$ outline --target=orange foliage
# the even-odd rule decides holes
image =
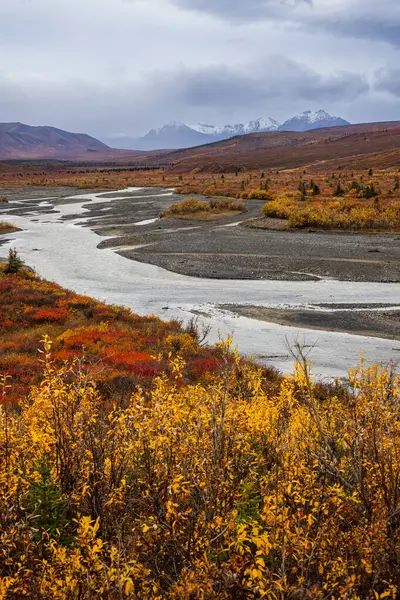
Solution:
[[[127,308],[106,305],[84,296],[77,295],[54,284],[44,281],[29,273],[23,271],[17,275],[0,275],[0,324],[8,337],[0,342],[0,373],[12,376],[8,401],[18,403],[31,384],[38,381],[40,370],[37,351],[39,339],[48,332],[54,340],[53,359],[58,366],[75,357],[79,358],[87,371],[102,387],[104,393],[112,394],[116,386],[123,397],[128,397],[137,387],[149,387],[154,377],[168,370],[169,355],[182,351],[187,361],[186,378],[190,381],[194,377],[199,378],[200,372],[192,368],[192,362],[201,357],[206,361],[215,354],[215,350],[200,347],[193,334],[185,333],[176,322],[166,323],[153,316],[143,317],[132,314]],[[206,369],[201,373],[206,376]]]

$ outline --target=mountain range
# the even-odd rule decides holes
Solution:
[[[0,161],[22,159],[32,161],[46,159],[111,165],[125,165],[131,168],[145,169],[164,168],[179,173],[195,171],[220,173],[237,172],[247,169],[251,170],[307,168],[330,170],[347,169],[383,169],[400,166],[400,122],[361,123],[355,125],[347,124],[342,126],[316,127],[313,113],[307,113],[304,119],[294,118],[289,131],[281,130],[257,131],[249,135],[241,134],[193,148],[145,151],[110,148],[101,142],[85,134],[77,134],[50,127],[32,127],[18,123],[0,124]],[[3,174],[9,167],[0,162],[0,170]],[[307,127],[308,131],[293,131],[301,124],[301,127]],[[261,121],[256,127],[264,128],[265,122]],[[218,131],[215,136],[227,133]],[[210,136],[197,131],[199,135]]]
[[[279,131],[293,131],[302,132],[321,128],[351,125],[348,121],[336,116],[332,116],[324,110],[312,111],[308,110],[287,120],[282,124],[271,118],[260,118],[245,124],[239,124],[219,126],[202,123],[190,125],[180,122],[172,122],[157,129],[152,129],[143,137],[131,139],[124,138],[117,143],[118,147],[133,148],[140,150],[173,149],[187,148],[220,141],[239,135],[264,132]]]

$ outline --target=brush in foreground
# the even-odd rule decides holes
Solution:
[[[348,387],[321,388],[311,381],[308,363],[298,364],[293,376],[281,379],[274,392],[266,386],[261,369],[241,362],[225,343],[220,345],[224,370],[206,383],[183,384],[184,360],[178,356],[171,361],[172,377],[158,376],[149,392],[137,391],[127,403],[105,400],[76,361],[56,370],[52,362],[51,341],[45,336],[42,350],[43,380],[16,409],[7,405],[8,379],[2,378],[3,405],[0,415],[0,597],[53,599],[90,598],[157,600],[277,598],[329,599],[397,598],[400,584],[399,552],[400,532],[400,380],[394,372],[378,366],[350,370]]]

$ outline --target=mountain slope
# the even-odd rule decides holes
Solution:
[[[312,111],[308,110],[300,114],[285,121],[279,128],[280,131],[294,131],[301,132],[321,128],[344,126],[350,125],[351,123],[339,117],[332,116],[324,110]]]
[[[64,158],[73,157],[78,154],[87,153],[103,152],[110,150],[107,145],[88,135],[71,133],[57,128],[45,126],[35,127],[16,122],[18,123],[0,123],[0,159],[35,158]]]
[[[135,149],[142,150],[150,150],[166,148],[171,149],[177,149],[185,147],[190,147],[208,143],[210,136],[194,129],[180,122],[173,122],[158,129],[152,129],[144,136],[133,141]]]

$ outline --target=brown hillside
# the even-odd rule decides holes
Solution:
[[[232,171],[243,168],[247,169],[270,168],[294,168],[312,164],[316,168],[330,168],[331,164],[336,167],[352,166],[352,168],[370,166],[385,168],[400,165],[400,122],[364,124],[315,130],[301,133],[291,132],[277,132],[259,133],[236,137],[220,142],[199,147],[171,152],[163,156],[162,162],[169,165],[177,172],[186,172],[194,170],[205,172],[213,172]]]

